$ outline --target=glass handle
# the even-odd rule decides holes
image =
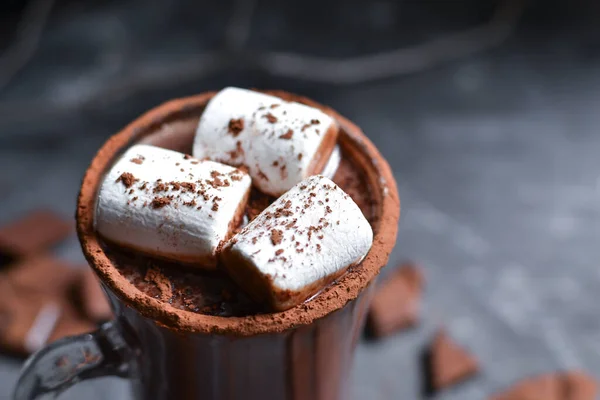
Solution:
[[[44,394],[52,393],[56,396],[73,385],[81,381],[103,376],[109,376],[128,377],[130,373],[131,348],[114,322],[109,322],[104,324],[96,331],[89,333],[62,339],[47,346],[35,353],[25,362],[13,394],[13,400],[33,400]]]

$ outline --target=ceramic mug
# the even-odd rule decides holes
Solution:
[[[58,393],[82,380],[112,375],[131,379],[135,399],[196,399],[200,400],[239,399],[331,400],[345,398],[353,353],[363,328],[376,277],[386,262],[395,242],[400,205],[395,181],[387,163],[358,127],[334,111],[303,97],[280,91],[271,91],[273,95],[319,108],[336,119],[340,126],[339,144],[344,154],[363,169],[374,206],[373,228],[375,234],[372,248],[363,262],[309,302],[283,312],[275,319],[269,314],[244,317],[219,317],[192,313],[174,308],[141,292],[119,274],[105,254],[94,229],[93,218],[97,190],[105,173],[123,150],[134,143],[148,141],[182,151],[190,147],[197,122],[213,92],[171,101],[148,112],[108,140],[95,157],[84,178],[78,201],[77,230],[84,254],[101,281],[116,317],[94,332],[58,340],[32,355],[26,362],[14,392],[14,400],[30,400],[46,393]],[[187,133],[177,137],[169,137],[165,126],[178,126]]]

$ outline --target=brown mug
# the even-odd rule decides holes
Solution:
[[[345,155],[364,170],[374,208],[373,229],[375,234],[372,248],[362,263],[308,302],[283,312],[242,317],[220,317],[199,314],[177,309],[138,290],[116,270],[105,253],[94,228],[93,217],[97,191],[105,173],[120,154],[133,143],[151,140],[159,145],[182,151],[190,149],[197,122],[205,106],[215,93],[207,93],[168,102],[146,113],[108,140],[96,155],[84,177],[77,208],[77,231],[84,254],[101,281],[116,316],[114,321],[106,323],[94,332],[60,340],[37,352],[26,362],[14,392],[14,400],[29,400],[46,393],[57,393],[80,381],[100,376],[115,375],[132,379],[134,399],[242,399],[331,400],[345,398],[353,354],[364,324],[376,277],[385,264],[395,243],[400,206],[395,180],[386,161],[358,127],[334,111],[303,97],[280,91],[269,91],[273,95],[319,108],[336,119],[340,127],[339,143]],[[174,125],[187,133],[174,138],[168,134]]]

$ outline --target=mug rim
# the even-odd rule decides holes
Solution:
[[[212,316],[179,309],[152,297],[139,290],[117,270],[104,251],[94,227],[94,217],[97,192],[105,173],[124,150],[167,121],[174,121],[180,116],[200,114],[208,102],[217,92],[207,92],[192,96],[171,100],[148,111],[107,140],[94,157],[84,176],[78,198],[76,214],[77,233],[85,258],[101,280],[126,306],[134,308],[143,316],[170,330],[195,333],[247,336],[269,333],[277,333],[309,324],[342,308],[351,301],[357,298],[387,263],[390,254],[395,244],[400,212],[400,201],[395,180],[387,162],[359,127],[332,109],[302,96],[278,90],[263,91],[290,101],[294,101],[318,108],[336,119],[340,127],[339,139],[347,142],[347,147],[360,158],[373,177],[369,185],[378,191],[373,194],[378,211],[372,248],[358,267],[347,272],[333,284],[310,300],[285,311],[239,317]]]

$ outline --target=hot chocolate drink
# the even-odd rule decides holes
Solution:
[[[203,213],[208,222],[198,225],[200,230],[218,230],[219,226],[232,228],[223,238],[230,238],[252,221],[277,199],[277,195],[301,180],[303,154],[318,160],[319,170],[305,173],[329,173],[334,183],[356,203],[371,226],[377,222],[370,190],[361,168],[342,147],[336,145],[337,125],[330,117],[316,109],[267,95],[229,87],[213,98],[200,118],[197,128],[192,120],[163,125],[159,131],[144,138],[143,145],[131,147],[107,176],[101,190],[96,211],[96,228],[109,240],[104,242],[104,249],[115,268],[138,289],[145,294],[180,310],[221,317],[246,316],[271,311],[265,305],[252,299],[236,285],[222,267],[214,268],[215,257],[212,252],[203,255],[195,250],[202,244],[195,235],[181,235],[178,231],[194,231],[188,222]],[[166,242],[161,242],[154,228],[146,233],[127,228],[131,220],[156,219],[155,228],[162,231],[174,218],[179,221]],[[226,165],[198,160],[186,154],[193,152],[197,156],[207,155],[214,161],[223,161],[232,165],[240,165],[253,176],[253,180],[241,170],[238,176]],[[226,217],[215,217],[213,212],[233,195],[233,209],[243,208]],[[314,258],[315,249],[301,248],[289,257],[293,269],[303,268],[294,259],[309,253]],[[235,276],[243,261],[238,259],[229,271]],[[225,241],[212,241],[208,249],[224,246]],[[252,133],[260,129],[262,136],[245,135],[252,127]],[[258,163],[257,158],[270,158],[275,161]],[[268,143],[258,151],[253,148],[260,142]],[[194,143],[181,139],[191,137],[195,134]],[[166,206],[173,209],[157,216]],[[306,133],[309,127],[315,130],[312,136]],[[302,215],[310,204],[302,204]],[[246,154],[253,151],[258,154],[252,158]],[[334,238],[345,246],[344,238]],[[291,144],[294,135],[302,137]],[[214,169],[225,168],[223,175]],[[170,182],[167,176],[180,178]],[[251,181],[253,187],[244,195]],[[269,177],[263,172],[270,167]],[[360,269],[360,263],[350,267]],[[323,126],[323,131],[312,126]],[[225,189],[235,194],[223,193]],[[293,218],[294,226],[299,218]],[[276,229],[281,236],[283,231]],[[253,175],[251,165],[256,171]],[[210,191],[217,193],[212,197]]]
[[[264,306],[253,301],[222,271],[198,271],[176,262],[162,260],[109,244],[105,244],[105,249],[116,269],[137,288],[149,296],[170,304],[178,309],[204,314],[219,316],[242,316],[268,312]],[[371,198],[371,190],[362,172],[352,159],[341,149],[342,157],[333,179],[357,204],[372,225],[377,221]],[[253,189],[244,214],[248,220],[252,220],[276,199]],[[192,133],[184,124],[172,128],[172,135],[189,137]],[[153,143],[154,137],[149,137],[144,142]],[[352,268],[360,268],[359,264]]]
[[[138,399],[305,399],[330,400],[344,398],[353,352],[364,324],[376,276],[386,262],[395,242],[400,203],[390,167],[358,127],[332,110],[303,97],[280,91],[269,91],[263,105],[250,107],[256,96],[243,96],[243,100],[220,102],[228,110],[212,107],[211,99],[223,99],[223,93],[236,93],[230,89],[172,101],[146,113],[113,137],[98,152],[84,178],[78,202],[77,229],[85,256],[107,290],[128,347],[137,348],[130,363]],[[127,151],[139,145],[152,145],[149,158],[130,157]],[[180,173],[194,178],[181,189]],[[222,164],[202,170],[194,169],[206,162]],[[147,164],[154,153],[157,157],[153,168]],[[196,179],[208,171],[210,178]],[[119,214],[125,219],[120,230]]]

